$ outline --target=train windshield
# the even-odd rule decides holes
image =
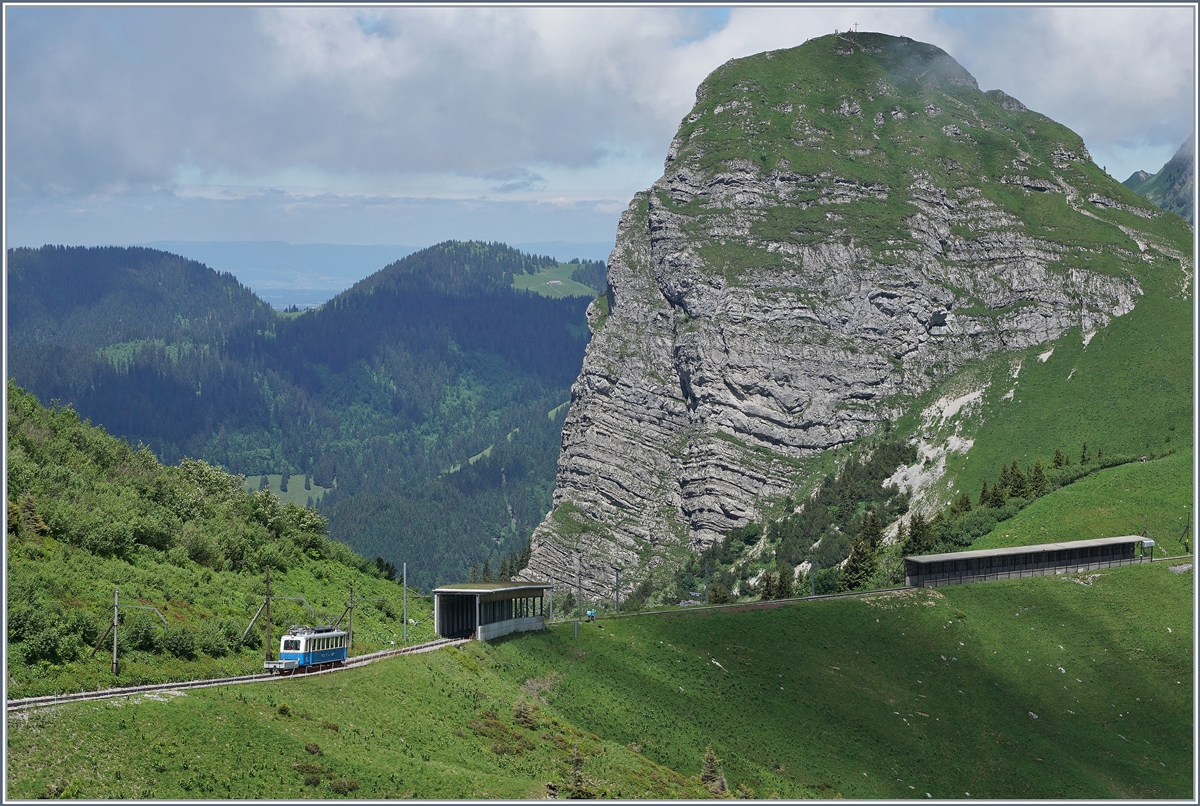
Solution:
[[[300,647],[300,639],[284,639],[283,646],[284,651],[299,651]]]

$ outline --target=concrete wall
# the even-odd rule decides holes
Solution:
[[[505,620],[481,626],[477,631],[476,638],[481,641],[487,641],[514,632],[530,631],[544,629],[545,623],[544,615]]]

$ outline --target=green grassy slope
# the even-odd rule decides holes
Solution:
[[[1142,464],[1138,462],[1107,469],[1086,477],[1034,502],[972,545],[976,549],[1087,539],[1099,537],[1146,533],[1156,540],[1155,556],[1177,556],[1186,552],[1181,540],[1193,500],[1192,455],[1190,450]],[[1194,536],[1189,533],[1188,549],[1195,545]]]
[[[695,780],[689,781],[620,746],[570,726],[536,704],[528,727],[513,721],[513,704],[523,693],[489,649],[476,645],[380,663],[337,675],[187,692],[185,696],[91,704],[9,718],[9,796],[19,798],[38,797],[53,787],[74,797],[205,798],[335,798],[339,781],[353,780],[356,798],[544,798],[547,782],[569,783],[572,757],[577,747],[587,785],[596,794],[617,797],[699,797],[704,791]],[[79,745],[71,737],[88,737]]]
[[[513,289],[527,290],[552,298],[561,298],[574,296],[591,298],[597,295],[595,290],[572,279],[571,275],[578,268],[578,264],[558,263],[557,266],[545,268],[533,274],[514,274],[512,284]]]
[[[273,602],[274,640],[278,641],[281,627],[297,623],[329,623],[341,615],[353,584],[356,597],[382,599],[360,603],[355,612],[355,649],[359,653],[391,645],[402,633],[402,588],[381,577],[380,568],[325,537],[326,520],[312,510],[279,502],[271,492],[244,492],[244,480],[201,462],[186,461],[176,468],[160,464],[147,449],[136,450],[82,421],[71,408],[47,409],[10,381],[8,388],[7,446],[6,601],[7,694],[11,698],[69,692],[145,682],[161,682],[223,676],[261,669],[263,637],[258,631],[241,640],[265,593],[264,570],[271,567],[274,596],[305,598],[317,615],[296,602]],[[123,610],[119,636],[120,673],[113,677],[104,649],[92,660],[87,656],[110,621],[114,588],[119,588],[123,604],[157,607],[169,622],[167,635],[148,611]],[[415,595],[409,598],[410,617],[420,622],[411,632],[414,640],[431,639],[430,602]]]
[[[593,792],[621,797],[694,797],[705,746],[713,745],[731,788],[746,785],[759,797],[938,798],[1187,798],[1192,794],[1192,576],[1157,564],[1111,569],[1082,585],[1066,578],[1036,578],[852,599],[800,603],[761,610],[613,619],[587,624],[575,640],[568,625],[458,650],[400,659],[331,677],[198,691],[138,704],[80,704],[9,719],[9,795],[34,798],[52,785],[80,797],[330,797],[335,780],[355,778],[355,797],[540,797],[546,781],[565,786],[576,741]],[[516,702],[538,696],[535,728],[520,727],[513,718]],[[319,744],[319,757],[303,750],[306,743]]]
[[[978,585],[874,599],[808,603],[749,613],[618,620],[586,631],[578,643],[562,630],[539,643],[511,641],[497,648],[500,657],[519,666],[524,675],[558,667],[564,674],[555,705],[579,726],[609,738],[639,743],[648,757],[688,773],[708,741],[724,759],[727,778],[751,785],[760,795],[878,797],[1039,797],[1184,796],[1191,792],[1192,580],[1157,564],[1107,572],[1089,587],[1054,577]]]

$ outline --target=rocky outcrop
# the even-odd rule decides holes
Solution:
[[[1133,308],[1142,289],[1132,270],[1139,249],[1097,245],[1069,231],[1098,174],[1077,137],[1000,92],[980,93],[970,75],[935,47],[879,35],[858,35],[851,51],[833,37],[727,64],[707,79],[668,152],[664,176],[624,211],[608,267],[609,292],[588,311],[594,334],[565,419],[553,511],[535,532],[526,578],[574,582],[578,560],[589,597],[612,598],[617,568],[624,588],[761,515],[763,503],[796,489],[814,453],[850,443],[900,415],[913,397],[980,356],[1054,340],[1073,327],[1089,333]],[[1052,218],[1035,198],[1055,196]],[[842,71],[837,59],[860,60]]]

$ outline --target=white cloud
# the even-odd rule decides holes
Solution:
[[[704,76],[729,59],[785,47],[852,25],[930,42],[945,49],[977,77],[982,88],[999,88],[1081,133],[1097,160],[1121,179],[1135,168],[1158,169],[1192,128],[1194,9],[1183,7],[733,7],[723,21],[718,11],[675,7],[409,7],[359,9],[335,7],[248,8],[57,7],[9,9],[6,30],[9,198],[68,197],[78,209],[82,198],[166,190],[192,199],[313,198],[329,194],[361,198],[513,199],[522,203],[559,199],[611,211],[658,177],[667,146]],[[263,227],[280,223],[275,214],[263,212]],[[213,228],[230,226],[223,217],[211,219]]]

